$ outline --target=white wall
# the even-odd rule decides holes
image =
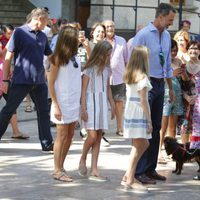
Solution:
[[[48,7],[50,12],[50,17],[53,18],[57,18],[61,17],[61,12],[62,14],[61,10],[62,0],[29,0],[31,3],[37,7]]]

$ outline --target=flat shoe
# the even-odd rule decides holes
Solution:
[[[54,179],[59,181],[66,182],[72,182],[73,180],[73,179],[69,177],[63,172],[58,172],[60,173],[54,173],[53,176]]]
[[[159,164],[167,164],[167,160],[166,162],[165,158],[159,158],[158,161]]]
[[[18,136],[13,136],[10,138],[17,139],[29,139],[31,137],[24,135],[20,135]]]
[[[87,167],[85,166],[80,166],[79,164],[79,167],[78,172],[80,176],[85,177],[87,176]]]
[[[116,135],[121,136],[123,136],[123,132],[122,131],[118,131],[117,130]]]
[[[63,167],[62,172],[64,172],[66,176],[72,179],[72,176],[68,175],[66,170],[65,170]]]
[[[126,186],[126,181],[122,180],[121,183],[122,186]]]
[[[131,184],[130,185],[128,184],[125,185],[125,189],[128,191],[130,191],[136,193],[148,193],[148,189],[144,186],[138,181],[135,179],[135,181]]]
[[[108,180],[108,178],[107,177],[103,177],[94,175],[90,175],[88,179],[92,181],[103,182],[109,181]]]
[[[193,176],[193,180],[200,180],[200,176],[198,175],[194,177]]]

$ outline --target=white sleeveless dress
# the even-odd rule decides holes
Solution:
[[[56,96],[58,103],[59,106],[61,110],[62,116],[61,121],[57,120],[54,115],[54,108],[55,107],[51,106],[51,121],[57,124],[68,124],[76,121],[79,120],[80,116],[80,107],[81,87],[81,67],[79,59],[76,56],[75,58],[79,68],[75,68],[72,61],[70,59],[69,63],[64,66],[60,66],[54,87],[55,87]]]

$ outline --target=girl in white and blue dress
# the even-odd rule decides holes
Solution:
[[[89,150],[92,149],[92,153],[91,170],[90,174],[89,179],[99,181],[105,181],[106,179],[100,175],[97,165],[102,135],[102,131],[108,128],[108,121],[107,117],[108,113],[108,108],[107,101],[109,101],[111,108],[112,114],[111,118],[114,118],[114,101],[113,101],[109,82],[109,78],[111,74],[111,70],[109,66],[112,47],[109,42],[105,41],[99,41],[95,46],[85,66],[83,73],[82,82],[81,105],[81,117],[83,121],[83,126],[87,131],[88,135],[84,143],[82,154],[79,165],[79,174],[82,176],[86,176],[87,174],[86,160]]]
[[[128,168],[122,180],[121,184],[130,189],[135,190],[145,191],[148,189],[143,186],[140,182],[135,179],[135,172],[138,161],[149,145],[148,139],[151,139],[152,126],[150,110],[148,100],[148,92],[152,87],[148,78],[148,51],[147,47],[141,46],[137,46],[132,52],[130,59],[125,72],[124,79],[126,86],[127,91],[126,93],[127,99],[125,107],[124,118],[124,138],[132,138],[132,146]]]
[[[64,168],[64,162],[71,144],[74,133],[75,123],[79,119],[80,115],[80,108],[81,86],[81,68],[80,63],[76,56],[78,48],[78,33],[77,29],[68,26],[62,29],[59,34],[57,43],[53,54],[51,58],[51,66],[49,82],[49,89],[51,96],[52,101],[51,110],[51,121],[56,124],[57,132],[55,141],[54,146],[54,171],[53,175],[54,179],[61,181],[67,182],[71,182],[72,178],[68,176]]]

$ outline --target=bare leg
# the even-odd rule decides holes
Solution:
[[[123,131],[123,120],[122,122],[123,118],[123,101],[115,101],[115,110],[116,114],[117,126],[117,131]]]
[[[64,168],[64,162],[67,155],[72,142],[72,139],[74,135],[75,122],[71,123],[70,123],[67,128],[68,128],[67,131],[67,137],[65,137],[65,139],[63,141],[64,145],[63,146],[61,157],[60,165]]]
[[[90,149],[95,143],[97,139],[97,133],[96,131],[88,130],[88,132],[87,130],[88,134],[83,146],[82,154],[79,164],[79,168],[86,168],[86,161],[88,152]]]
[[[29,93],[26,97],[26,101],[25,110],[27,112],[32,112],[32,101],[30,96]]]
[[[123,181],[126,177],[126,183],[129,185],[131,185],[134,181],[136,167],[139,160],[142,155],[148,147],[149,145],[149,143],[147,139],[139,138],[137,139],[133,139],[132,142],[132,148],[130,153],[129,162],[128,168],[123,178]]]
[[[164,140],[164,138],[166,134],[168,126],[168,118],[170,117],[166,116],[163,116],[162,118],[162,122],[161,125],[162,123],[160,134],[160,139],[159,152],[159,156],[158,160],[160,160],[160,161],[164,159],[162,154],[161,151]]]
[[[61,172],[63,168],[61,160],[63,160],[62,155],[63,157],[64,142],[62,142],[67,140],[67,138],[69,125],[65,125],[67,124],[63,125],[57,125],[57,133],[54,145],[54,173]]]
[[[93,146],[92,149],[92,153],[91,168],[91,175],[100,176],[97,165],[98,161],[99,152],[100,150],[100,146],[102,135],[102,131],[97,131],[97,137],[96,141]]]
[[[176,115],[170,115],[169,117],[168,128],[169,132],[168,130],[168,135],[173,138],[175,138],[176,134],[176,127],[178,119],[178,116]]]
[[[21,133],[18,126],[17,118],[17,114],[13,114],[11,119],[10,122],[12,127],[13,133],[12,137],[24,136],[24,140],[26,138],[29,138],[29,136],[27,136]]]
[[[63,125],[57,125],[57,133],[54,145],[54,172],[53,174],[54,178],[61,181],[70,182],[73,180],[63,172],[63,164],[69,149],[71,142],[70,136],[72,133],[72,138],[73,136],[73,132],[72,130],[74,126],[72,125],[71,130],[71,134],[70,132],[69,134],[70,125],[72,124],[65,124]],[[67,145],[67,148],[64,146]],[[68,138],[69,135],[69,140]]]

